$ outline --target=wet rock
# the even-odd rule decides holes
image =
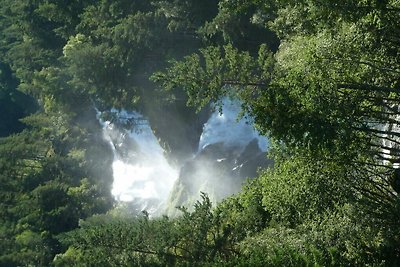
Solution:
[[[233,171],[235,176],[239,177],[242,180],[246,178],[252,178],[256,177],[259,169],[268,167],[273,165],[273,160],[269,159],[266,152],[261,151],[258,145],[258,139],[253,139],[246,147],[237,160],[237,166],[234,167]]]
[[[172,216],[176,214],[175,207],[180,206],[191,207],[199,197],[201,192],[207,193],[213,202],[217,202],[228,196],[238,192],[246,178],[252,178],[256,177],[258,168],[264,168],[273,164],[273,161],[267,158],[266,153],[260,150],[257,139],[253,139],[244,149],[239,147],[231,146],[227,146],[221,142],[209,145],[203,149],[192,159],[186,162],[182,167],[178,178],[171,193],[167,213]]]

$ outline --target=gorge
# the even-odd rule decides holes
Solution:
[[[261,136],[245,118],[239,119],[240,103],[228,99],[224,99],[221,111],[217,110],[211,113],[207,121],[202,127],[202,131],[198,139],[198,149],[192,151],[192,156],[177,162],[172,160],[170,155],[165,151],[154,133],[148,120],[138,112],[132,112],[112,110],[115,119],[106,121],[101,120],[104,137],[111,146],[114,156],[114,160],[112,166],[114,179],[112,193],[118,202],[126,202],[130,208],[138,212],[145,210],[153,215],[162,214],[175,215],[177,206],[186,206],[190,208],[200,196],[200,192],[207,193],[215,203],[239,191],[246,178],[252,178],[256,176],[258,168],[265,167],[272,164],[272,160],[267,159],[268,142],[266,137]]]

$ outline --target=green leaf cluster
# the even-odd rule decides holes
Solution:
[[[400,44],[400,1],[358,0],[354,1],[284,0],[252,1],[183,0],[53,1],[3,0],[0,9],[0,110],[1,117],[0,143],[0,266],[360,266],[397,266],[400,260],[399,156]],[[272,144],[271,155],[276,162],[273,168],[261,171],[258,178],[248,182],[240,193],[225,200],[213,209],[209,198],[203,194],[193,209],[179,208],[182,214],[176,218],[150,218],[148,214],[132,218],[95,215],[111,209],[111,150],[101,137],[94,108],[136,108],[149,114],[150,120],[158,122],[156,131],[160,136],[172,127],[177,138],[163,137],[173,147],[181,143],[179,126],[168,122],[173,110],[177,110],[185,121],[192,119],[184,103],[201,110],[213,102],[220,106],[226,96],[242,102],[243,115],[251,118],[260,132],[269,136]]]

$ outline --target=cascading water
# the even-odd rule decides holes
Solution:
[[[137,210],[146,210],[151,214],[158,214],[166,212],[172,215],[175,206],[184,205],[190,205],[194,202],[187,200],[199,198],[200,191],[208,193],[215,202],[238,191],[244,178],[254,176],[258,167],[267,165],[265,153],[268,147],[267,139],[259,135],[257,131],[243,119],[237,120],[240,109],[239,103],[225,99],[223,103],[222,113],[215,111],[204,125],[199,142],[199,148],[193,157],[185,162],[181,162],[182,167],[176,168],[170,165],[148,122],[138,112],[114,111],[116,121],[102,121],[104,136],[111,145],[114,153],[113,172],[114,180],[112,192],[117,201],[133,203]],[[134,124],[131,131],[118,126],[132,120]],[[252,174],[248,173],[251,168]]]
[[[138,112],[131,112],[121,111],[116,114],[117,119],[125,121],[128,120],[136,122],[132,130],[126,130],[109,121],[103,122],[103,128],[104,136],[112,146],[114,155],[114,161],[112,166],[114,179],[112,193],[117,201],[130,202],[135,202],[135,206],[140,210],[146,210],[150,213],[155,213],[161,210],[178,175],[178,171],[169,164],[166,159],[163,151],[152,131],[147,120],[145,120]]]
[[[399,156],[397,151],[398,151],[400,147],[400,139],[398,135],[400,134],[400,115],[397,115],[400,109],[397,105],[386,103],[392,109],[386,109],[385,111],[388,115],[389,122],[385,124],[377,124],[374,128],[378,130],[382,131],[382,133],[377,135],[381,137],[381,141],[382,149],[381,148],[382,155],[382,161],[384,164],[391,165],[390,161]],[[400,168],[400,164],[396,162],[393,164],[393,168],[398,169]]]
[[[203,132],[201,135],[199,145],[199,151],[200,151],[209,145],[218,143],[222,143],[227,147],[239,147],[243,149],[248,145],[248,143],[255,139],[258,141],[258,145],[261,151],[265,152],[268,148],[268,143],[266,137],[262,136],[242,117],[238,122],[238,116],[241,110],[239,102],[226,99],[224,99],[221,114],[219,111],[215,111],[203,127]]]
[[[169,204],[167,212],[170,215],[175,215],[177,206],[187,206],[190,208],[199,197],[201,192],[206,192],[213,202],[217,202],[226,197],[239,191],[245,179],[249,177],[256,177],[258,167],[265,167],[273,164],[272,160],[268,160],[265,153],[268,148],[268,142],[266,138],[262,136],[243,118],[238,121],[238,115],[241,109],[240,103],[224,98],[221,114],[218,110],[213,113],[203,127],[203,131],[200,137],[198,150],[193,158],[184,163],[180,170],[179,177],[175,184],[169,200]]]

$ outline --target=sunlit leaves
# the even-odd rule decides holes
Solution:
[[[249,95],[249,102],[257,91],[258,87],[266,86],[268,82],[269,72],[273,63],[271,59],[271,55],[267,50],[265,46],[261,46],[259,62],[254,61],[248,52],[240,52],[231,45],[227,45],[223,47],[217,47],[211,46],[200,50],[200,54],[193,54],[186,57],[182,62],[173,61],[172,66],[164,72],[159,72],[153,75],[152,79],[161,83],[166,90],[170,90],[181,86],[188,93],[189,97],[188,104],[202,108],[211,101],[217,101],[228,95],[233,95],[245,97]]]

